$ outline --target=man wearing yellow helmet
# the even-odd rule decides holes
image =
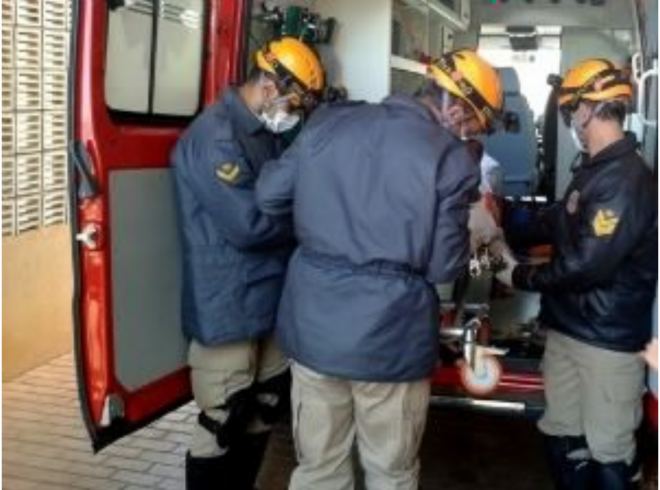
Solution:
[[[547,406],[538,428],[546,435],[548,452],[557,489],[579,489],[621,490],[630,488],[635,450],[634,433],[641,420],[645,365],[638,354],[650,337],[652,308],[657,278],[657,188],[656,179],[638,154],[634,135],[625,134],[622,126],[632,95],[630,80],[611,62],[601,59],[590,59],[579,63],[566,74],[559,90],[559,109],[583,156],[564,197],[529,233],[554,246],[552,261],[541,265],[517,265],[513,257],[508,257],[509,267],[497,275],[499,279],[520,289],[542,292],[541,322],[549,329],[543,363]]]
[[[419,95],[430,97],[433,106],[438,107],[437,97],[442,101],[439,107],[442,109],[439,115],[444,121],[445,125],[463,139],[467,139],[475,135],[494,132],[501,118],[503,107],[503,95],[501,83],[498,73],[482,58],[472,51],[460,50],[449,56],[445,55],[428,66],[428,72],[431,83],[427,83]]]
[[[272,338],[276,310],[288,259],[294,243],[290,219],[264,215],[257,209],[254,196],[254,183],[264,163],[279,156],[279,139],[275,136],[297,124],[298,117],[294,110],[311,110],[324,82],[323,71],[318,57],[309,47],[296,39],[283,38],[269,43],[256,52],[256,66],[241,87],[227,87],[217,103],[210,106],[192,123],[176,146],[172,156],[183,242],[183,277],[182,318],[185,335],[190,339],[189,360],[193,393],[200,412],[186,462],[186,483],[188,490],[220,489],[253,490],[272,424],[288,407],[290,381],[287,362]]]
[[[478,196],[479,170],[463,139],[491,130],[503,106],[498,73],[473,51],[462,50],[447,54],[429,69],[429,79],[417,97],[394,95],[377,104],[341,104],[317,110],[294,143],[279,160],[266,165],[257,183],[257,198],[262,211],[274,217],[293,214],[299,246],[290,263],[278,317],[278,337],[285,352],[293,361],[293,424],[299,464],[292,476],[290,490],[333,490],[354,488],[350,451],[356,439],[369,489],[417,490],[419,475],[418,451],[427,414],[431,375],[437,363],[439,302],[432,284],[453,281],[466,267],[469,253],[468,212],[472,200]]]

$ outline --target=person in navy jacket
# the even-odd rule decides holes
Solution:
[[[289,487],[293,490],[333,490],[354,488],[350,449],[356,440],[369,489],[418,490],[419,465],[417,454],[426,418],[430,387],[429,379],[437,361],[439,302],[433,284],[452,281],[465,269],[469,255],[468,213],[471,202],[478,195],[479,169],[463,140],[489,130],[502,109],[502,92],[497,72],[474,51],[462,50],[447,54],[429,67],[429,77],[417,97],[394,95],[377,104],[341,104],[317,110],[291,147],[277,160],[266,164],[256,184],[259,209],[274,219],[292,216],[299,245],[291,259],[279,311],[277,332],[285,353],[293,359],[293,433],[299,460]]]
[[[312,106],[324,83],[324,75],[320,60],[310,47],[293,38],[283,38],[266,44],[256,54],[256,67],[242,86],[226,88],[218,102],[208,107],[190,126],[177,144],[172,156],[183,242],[183,329],[190,341],[189,360],[193,393],[200,412],[187,459],[186,476],[188,490],[220,489],[253,490],[272,424],[288,406],[289,384],[288,362],[274,342],[272,333],[286,267],[295,242],[290,218],[265,215],[256,206],[254,185],[264,163],[280,155],[277,134],[296,126],[298,117],[292,108]]]

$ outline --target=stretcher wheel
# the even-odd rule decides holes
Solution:
[[[489,355],[483,355],[480,361],[481,365],[476,371],[466,362],[462,362],[460,366],[460,375],[461,381],[464,387],[470,394],[478,396],[484,396],[489,394],[495,390],[498,385],[502,375],[502,366],[499,360],[495,356]]]

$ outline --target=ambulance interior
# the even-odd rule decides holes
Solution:
[[[560,199],[570,179],[572,166],[579,154],[557,113],[549,76],[561,73],[577,61],[589,57],[608,58],[621,65],[630,67],[640,42],[638,5],[629,1],[521,0],[504,2],[455,0],[345,0],[283,1],[254,3],[250,26],[248,54],[275,34],[289,33],[315,42],[328,68],[328,83],[345,88],[350,99],[375,102],[391,93],[414,93],[424,80],[426,62],[458,47],[474,47],[500,71],[505,97],[505,108],[517,116],[516,128],[483,138],[484,151],[499,164],[498,179],[502,225],[522,227],[531,222],[536,211]],[[453,285],[438,285],[437,289],[445,305],[441,322],[454,336],[444,337],[441,353],[443,364],[451,365],[469,354],[460,346],[466,340],[464,327],[476,313],[487,318],[486,332],[476,334],[476,342],[499,348],[504,370],[537,374],[543,347],[543,333],[536,320],[540,295],[506,290],[493,283],[493,272],[485,269],[473,277],[468,274]],[[471,394],[492,394],[492,377],[480,365],[482,383],[477,379],[463,383]],[[550,250],[546,247],[516,250],[528,260],[548,260]],[[643,136],[643,125],[631,114],[630,127]]]
[[[350,99],[376,102],[392,92],[414,93],[425,77],[425,62],[457,47],[475,47],[502,72],[506,107],[518,115],[518,131],[497,134],[483,140],[485,151],[500,163],[505,227],[529,224],[536,210],[561,198],[569,180],[577,151],[555,109],[547,75],[561,73],[582,58],[605,57],[630,67],[639,94],[628,126],[638,134],[646,160],[657,167],[657,128],[649,123],[657,117],[657,1],[636,0],[274,0],[254,1],[250,3],[248,30],[244,43],[245,70],[256,46],[274,34],[288,33],[303,36],[316,44],[326,66],[329,84],[346,89]],[[108,192],[111,262],[112,339],[111,364],[116,383],[131,393],[185,368],[187,342],[181,334],[179,303],[181,252],[169,169],[147,165],[138,169],[115,167],[109,174]],[[114,121],[130,113],[183,115],[182,128],[199,109],[203,65],[204,13],[209,4],[202,0],[171,0],[165,3],[162,17],[156,20],[161,41],[149,67],[146,38],[150,40],[152,4],[145,0],[108,0],[109,11],[104,80],[106,105]],[[462,305],[487,305],[490,326],[485,339],[476,331],[476,341],[507,350],[500,358],[505,371],[536,375],[544,342],[535,324],[540,302],[537,295],[493,289],[492,273],[485,271],[477,277],[452,285],[437,285],[442,298],[455,306],[442,326],[462,327],[468,318],[455,314],[480,315],[478,309],[457,310]],[[104,403],[102,424],[123,415],[116,398],[108,395]],[[448,339],[443,354],[450,363],[461,359],[461,339]],[[74,212],[72,227],[82,250],[88,237],[84,228],[78,229]],[[155,69],[155,78],[141,85],[142,71]],[[490,396],[510,399],[501,384]],[[78,359],[97,359],[79,347]],[[544,260],[522,249],[528,260]],[[655,77],[650,60],[656,58]],[[535,385],[542,396],[540,380]]]

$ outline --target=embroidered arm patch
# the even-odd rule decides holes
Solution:
[[[616,231],[620,218],[614,211],[606,209],[599,209],[592,222],[592,228],[596,237],[603,237],[612,235]]]
[[[230,162],[224,162],[217,165],[215,172],[218,179],[224,183],[231,185],[236,184],[239,179],[241,172],[240,166],[236,163]]]

